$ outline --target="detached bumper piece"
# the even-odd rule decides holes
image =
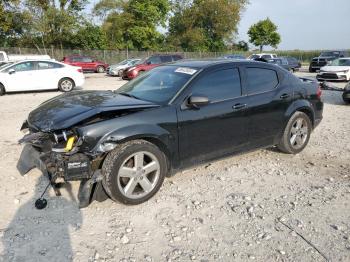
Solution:
[[[43,174],[49,178],[57,196],[55,187],[57,178],[63,178],[65,182],[74,181],[81,181],[78,196],[80,208],[86,207],[94,200],[101,202],[108,198],[102,186],[102,175],[99,169],[94,171],[92,169],[93,164],[89,157],[81,153],[66,156],[53,152],[43,153],[30,144],[26,144],[23,149],[17,164],[17,168],[21,175],[24,175],[34,168],[38,168]]]

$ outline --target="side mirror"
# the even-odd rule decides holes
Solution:
[[[8,72],[10,75],[15,73],[16,71],[14,69],[10,69]]]
[[[188,98],[188,105],[189,105],[194,108],[198,109],[202,106],[209,104],[209,100],[208,97],[203,96],[199,96],[193,95]]]
[[[151,61],[147,61],[146,63],[147,65],[151,65]]]

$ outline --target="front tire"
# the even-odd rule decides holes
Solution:
[[[73,90],[75,86],[75,84],[73,80],[69,78],[64,78],[60,80],[58,85],[58,89],[62,92],[69,92]]]
[[[6,91],[5,92],[5,88],[1,83],[0,85],[0,96],[1,96],[5,95]]]
[[[296,111],[289,120],[287,124],[280,142],[277,146],[282,152],[289,154],[296,154],[300,152],[305,148],[309,141],[311,133],[312,128],[312,124],[310,119],[304,112]]]
[[[120,145],[108,154],[103,164],[102,171],[104,177],[103,181],[103,185],[108,195],[115,201],[119,201],[125,204],[132,205],[140,204],[148,200],[156,194],[160,188],[164,180],[167,170],[167,162],[164,154],[158,147],[153,144],[143,140],[134,140]]]

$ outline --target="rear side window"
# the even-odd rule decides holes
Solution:
[[[233,98],[240,97],[241,95],[241,83],[239,71],[237,68],[233,68],[229,69],[225,69],[212,72],[206,74],[197,81],[194,85],[192,93],[194,94],[206,96],[208,97],[210,102],[222,101]]]
[[[90,63],[94,60],[92,58],[88,57],[83,57],[82,60],[82,62],[89,63]]]
[[[270,69],[260,68],[248,68],[246,69],[247,75],[247,90],[248,94],[251,94],[260,93],[272,90],[278,85],[278,77],[276,71]]]
[[[38,71],[39,70],[49,69],[60,68],[64,66],[56,63],[49,62],[39,61],[41,62],[37,62]]]

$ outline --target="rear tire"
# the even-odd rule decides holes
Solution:
[[[311,68],[309,68],[309,72],[312,73],[316,72],[317,71]]]
[[[135,205],[140,204],[148,200],[156,194],[160,188],[164,180],[167,170],[167,162],[164,153],[155,145],[144,140],[133,140],[120,145],[108,154],[102,166],[102,173],[104,177],[102,182],[105,190],[111,199],[130,205]]]
[[[312,128],[312,124],[310,119],[304,112],[296,111],[289,120],[286,126],[283,134],[279,144],[277,145],[278,149],[285,153],[290,154],[296,154],[300,152],[305,148],[309,141],[311,133]]]
[[[96,70],[98,74],[99,73],[104,73],[105,71],[105,67],[101,66],[98,66]]]
[[[4,87],[1,83],[0,86],[0,96],[6,95],[5,94],[6,92]]]
[[[64,78],[60,80],[58,85],[58,89],[62,92],[69,92],[73,90],[75,86],[75,84],[73,80],[69,78]]]

